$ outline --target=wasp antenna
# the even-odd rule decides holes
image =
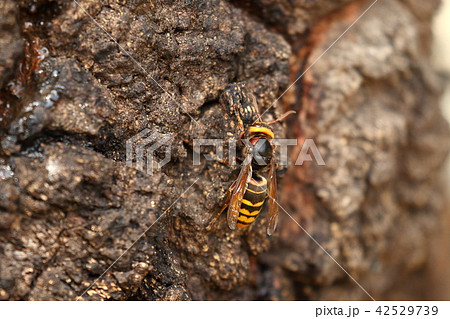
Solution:
[[[290,111],[289,111],[285,113],[275,120],[272,121],[267,123],[267,124],[271,124],[281,121],[288,116],[292,114],[294,114],[297,112],[292,110]]]

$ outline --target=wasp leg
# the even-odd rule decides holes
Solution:
[[[225,203],[221,209],[211,220],[206,228],[207,231],[210,231],[215,225],[215,224],[220,216],[228,206],[231,198],[231,190],[228,190],[227,195],[227,197]]]
[[[241,131],[244,132],[244,125],[239,113],[239,106],[237,105],[233,105],[233,109],[237,118],[238,125]]]

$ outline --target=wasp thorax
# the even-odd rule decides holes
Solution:
[[[260,166],[265,166],[269,164],[271,160],[272,157],[273,149],[270,143],[267,139],[263,138],[260,138],[255,144],[253,147],[253,159],[254,163]]]

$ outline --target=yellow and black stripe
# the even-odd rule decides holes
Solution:
[[[263,177],[257,174],[253,173],[252,177],[249,182],[240,206],[238,219],[236,224],[238,228],[244,228],[249,226],[257,217],[261,210],[267,196],[266,189],[267,191],[267,180]]]
[[[274,134],[272,130],[272,129],[267,126],[264,126],[260,124],[261,125],[254,125],[250,126],[248,132],[250,137],[251,136],[264,135],[272,139],[274,138]]]

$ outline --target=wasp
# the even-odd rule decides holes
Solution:
[[[277,119],[269,122],[264,122],[261,118],[254,94],[243,92],[241,86],[233,86],[226,91],[225,97],[235,113],[241,133],[240,137],[244,144],[242,153],[244,159],[238,177],[229,188],[224,206],[213,219],[211,225],[228,206],[227,221],[230,229],[245,228],[251,225],[260,213],[265,202],[268,201],[268,216],[267,235],[272,235],[276,228],[278,219],[276,167],[274,156],[275,145],[271,144],[275,134],[270,125],[283,119],[295,111],[290,111],[284,114]]]

